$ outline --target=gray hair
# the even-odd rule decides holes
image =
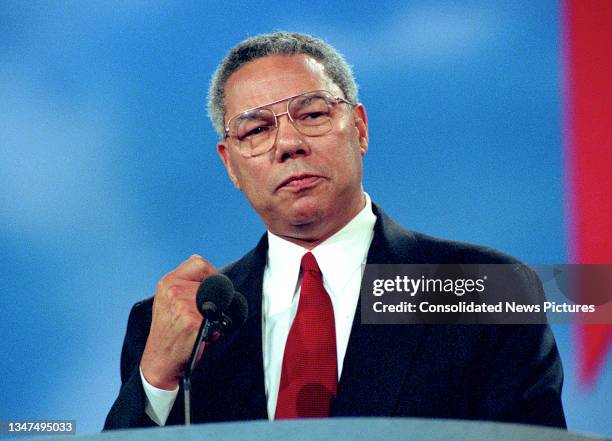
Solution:
[[[306,34],[285,32],[275,32],[260,35],[244,40],[232,49],[217,68],[212,77],[208,94],[208,113],[214,128],[220,137],[224,137],[225,97],[225,85],[230,76],[248,62],[268,56],[277,55],[284,55],[289,56],[303,54],[309,55],[321,62],[329,76],[342,91],[348,101],[355,103],[358,101],[357,86],[351,68],[341,54],[331,46],[322,40]]]

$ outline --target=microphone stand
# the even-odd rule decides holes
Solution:
[[[191,381],[191,376],[196,363],[197,355],[200,349],[202,342],[209,340],[209,333],[213,327],[214,323],[205,318],[202,322],[197,337],[196,342],[194,346],[182,380],[184,395],[184,402],[185,424],[186,426],[190,426],[191,422],[191,408],[190,403]]]
[[[202,343],[217,340],[225,332],[232,331],[232,318],[222,312],[228,307],[228,314],[238,314],[233,318],[238,318],[240,325],[245,321],[248,310],[246,301],[241,294],[235,293],[231,280],[221,273],[205,278],[200,285],[196,294],[196,307],[203,317],[191,355],[188,362],[182,379],[184,394],[184,403],[185,425],[190,427],[191,421],[191,379]],[[240,294],[236,299],[235,294]]]
[[[215,341],[226,331],[232,327],[232,320],[228,315],[221,313],[219,320],[210,320],[204,318],[201,325],[186,369],[182,380],[184,395],[185,426],[190,426],[191,422],[191,407],[190,403],[191,383],[191,377],[196,364],[198,354],[202,343],[207,342]]]

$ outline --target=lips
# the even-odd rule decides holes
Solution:
[[[297,175],[293,175],[281,182],[277,189],[284,189],[296,191],[300,191],[315,186],[321,178],[320,176],[309,174],[299,174]]]

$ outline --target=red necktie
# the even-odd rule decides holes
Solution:
[[[331,300],[323,285],[321,272],[313,254],[309,252],[302,257],[301,268],[303,274],[300,297],[297,312],[287,338],[284,354],[275,419],[281,419],[329,416],[331,402],[337,395],[337,357],[334,313]]]

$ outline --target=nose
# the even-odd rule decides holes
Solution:
[[[303,135],[298,131],[289,117],[288,113],[286,112],[277,115],[277,126],[274,143],[275,151],[275,160],[281,162],[301,156],[308,156],[311,152],[310,148],[305,140]]]

